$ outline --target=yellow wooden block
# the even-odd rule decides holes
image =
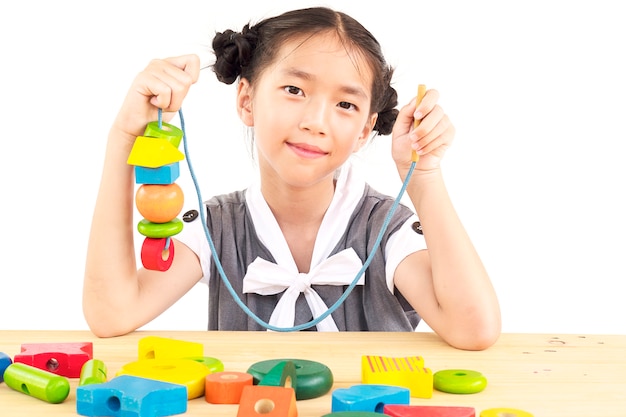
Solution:
[[[138,359],[162,359],[187,358],[204,357],[204,346],[200,343],[180,340],[155,336],[147,336],[139,340],[138,345]]]
[[[412,397],[425,398],[431,398],[433,390],[433,375],[431,370],[425,367],[423,358],[419,356],[407,357],[388,357],[369,355],[364,355],[361,362],[362,380],[363,384],[373,384],[390,385],[408,388]]]
[[[190,359],[144,359],[126,364],[117,372],[116,376],[123,375],[129,375],[182,385],[186,386],[188,399],[193,399],[204,395],[205,391],[205,379],[211,372],[209,368],[203,364]]]
[[[127,164],[142,167],[155,168],[175,163],[184,159],[184,154],[179,151],[172,143],[165,138],[155,138],[142,136],[138,136],[135,141],[127,160]]]

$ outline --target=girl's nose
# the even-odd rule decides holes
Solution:
[[[328,105],[324,100],[311,98],[304,107],[301,120],[299,125],[300,129],[306,130],[316,135],[323,135],[327,133],[329,112]]]

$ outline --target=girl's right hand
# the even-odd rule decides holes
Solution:
[[[164,59],[151,61],[147,67],[137,75],[115,120],[113,128],[119,132],[128,135],[133,138],[142,134],[147,123],[158,119],[158,108],[163,109],[163,119],[168,120],[180,109],[183,101],[192,85],[198,80],[200,68],[200,60],[197,55],[191,54]]]

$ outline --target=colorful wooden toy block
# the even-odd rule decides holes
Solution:
[[[189,359],[200,363],[208,367],[211,373],[215,373],[224,371],[224,367],[223,363],[219,359],[211,357],[188,357],[183,359]]]
[[[171,142],[164,138],[155,138],[138,136],[132,148],[127,161],[129,165],[139,166],[151,168],[155,168],[175,163],[184,160],[184,154],[179,151]]]
[[[153,121],[148,123],[146,127],[144,132],[144,136],[149,137],[166,139],[176,148],[178,148],[182,139],[184,134],[181,129],[171,124],[165,122],[161,122],[160,128],[158,121]]]
[[[140,339],[138,343],[138,359],[177,359],[195,357],[203,357],[204,353],[204,347],[202,343],[188,341],[156,336],[147,336]]]
[[[129,375],[182,385],[187,388],[187,394],[189,399],[197,398],[204,395],[206,376],[210,374],[210,369],[201,363],[188,359],[144,359],[126,364],[117,372],[116,376]]]
[[[107,381],[107,370],[106,366],[103,361],[96,359],[91,359],[84,364],[81,371],[79,382],[79,386],[103,383]]]
[[[152,238],[163,238],[170,237],[177,234],[181,232],[183,228],[183,224],[180,219],[176,218],[169,222],[163,223],[155,223],[151,222],[146,219],[143,219],[138,222],[137,227],[138,232],[144,236]]]
[[[475,409],[472,407],[444,406],[418,405],[385,405],[384,410],[384,414],[391,417],[475,417]]]
[[[272,370],[281,363],[291,361],[296,367],[296,380],[295,390],[297,400],[302,400],[316,398],[329,392],[332,387],[334,379],[331,370],[325,365],[318,362],[300,359],[272,359],[258,362],[250,366],[247,371],[253,376],[256,385]]]
[[[455,394],[473,394],[483,391],[487,385],[487,380],[483,374],[476,371],[461,369],[450,369],[435,372],[433,376],[433,385],[436,390],[443,392]]]
[[[365,411],[337,411],[339,412],[335,412],[323,415],[322,417],[382,417],[382,414],[380,413]]]
[[[177,183],[170,184],[144,184],[139,187],[135,194],[135,200],[136,206],[140,214],[147,220],[154,223],[166,223],[172,221],[182,210],[184,203],[184,196],[183,191]]]
[[[11,357],[6,354],[2,352],[0,352],[0,383],[2,383],[4,379],[3,378],[4,373],[7,367],[12,364],[12,360]]]
[[[480,413],[480,417],[533,417],[533,414],[526,411],[517,409],[509,408],[493,408],[484,410]]]
[[[244,387],[240,400],[237,417],[297,417],[296,395],[294,389],[285,387],[252,385]]]
[[[399,386],[408,388],[412,397],[425,398],[431,398],[433,390],[433,375],[431,369],[424,367],[424,359],[420,356],[404,357],[388,357],[367,355],[362,357],[361,365],[362,377],[362,382],[366,384],[378,384]]]
[[[175,246],[169,237],[163,238],[154,238],[146,237],[143,242],[140,254],[142,265],[147,269],[152,270],[165,271],[170,268],[174,258],[175,252]]]
[[[160,417],[186,413],[188,400],[186,388],[181,385],[132,376],[119,376],[104,383],[79,386],[76,391],[76,412],[80,415],[94,417],[108,416],[119,417]]]
[[[14,355],[14,363],[23,363],[52,373],[70,378],[79,378],[82,367],[85,363],[93,357],[93,345],[90,341],[83,343],[43,343],[21,344],[21,353]]]
[[[410,392],[408,388],[387,385],[365,384],[360,385],[355,385],[349,388],[342,388],[334,390],[332,394],[332,412],[343,411],[368,411],[382,413],[385,405],[392,404],[408,405],[410,402]]]
[[[135,184],[170,184],[175,182],[180,177],[180,170],[179,161],[174,163],[154,168],[135,166],[134,170],[135,174]]]
[[[262,378],[257,385],[275,386],[290,387],[297,388],[297,376],[296,367],[293,361],[281,361],[266,374]]]
[[[239,404],[244,387],[253,385],[253,379],[251,374],[240,372],[218,372],[207,375],[205,381],[205,399],[208,403],[217,404]]]
[[[69,380],[67,378],[33,366],[22,363],[13,363],[7,367],[4,373],[4,380],[7,386],[14,390],[38,399],[54,404],[63,402],[69,394],[70,388]]]

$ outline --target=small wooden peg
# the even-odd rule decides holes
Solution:
[[[426,92],[426,86],[423,84],[419,84],[416,99],[416,107],[420,104]],[[412,153],[412,161],[416,162],[419,160],[419,156],[415,150],[413,150]],[[414,129],[418,127],[421,121],[421,119],[416,119],[414,120],[413,129]]]

